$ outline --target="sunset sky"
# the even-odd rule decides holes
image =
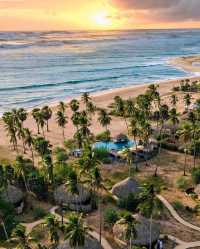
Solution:
[[[189,28],[191,27],[200,28],[200,0],[0,0],[0,30],[58,30],[81,29],[124,29],[147,28]]]

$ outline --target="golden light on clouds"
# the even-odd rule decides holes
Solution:
[[[91,29],[125,29],[146,28],[195,27],[200,27],[200,18],[199,14],[200,0],[193,0],[192,4],[187,0],[158,0],[160,1],[141,0],[61,0],[0,0],[0,30],[50,30]]]

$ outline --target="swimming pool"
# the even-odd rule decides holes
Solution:
[[[113,141],[105,142],[97,142],[94,144],[94,148],[100,149],[98,148],[104,148],[110,151],[111,150],[115,150],[119,151],[124,149],[125,148],[129,148],[133,146],[134,146],[135,142],[134,144],[134,141],[129,140],[125,142],[114,143]]]

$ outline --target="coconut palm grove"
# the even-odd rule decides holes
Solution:
[[[115,96],[108,106],[99,106],[88,92],[83,93],[81,98],[73,99],[69,102],[60,102],[57,107],[46,106],[35,108],[30,112],[23,108],[13,109],[4,113],[2,117],[3,126],[9,141],[9,149],[4,155],[0,162],[0,248],[41,249],[114,249],[126,248],[130,249],[149,248],[200,248],[200,177],[200,81],[187,79],[179,81],[167,94],[160,94],[159,85],[155,84],[147,85],[145,91],[137,96],[126,98]],[[52,129],[61,135],[56,143],[51,143]],[[113,136],[113,129],[120,123],[124,128]],[[98,132],[94,131],[93,125],[96,121],[100,127]],[[72,136],[68,135],[69,127],[74,127]],[[33,130],[29,124],[28,120],[33,120]],[[56,128],[51,127],[56,122]]]

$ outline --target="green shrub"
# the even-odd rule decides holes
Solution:
[[[176,144],[165,142],[161,142],[161,146],[164,150],[165,149],[173,151],[178,151],[178,146]]]
[[[117,211],[112,208],[107,208],[104,212],[104,221],[106,225],[110,228],[113,228],[111,227],[115,224],[118,219],[119,221],[119,216],[117,212]]]
[[[183,191],[187,189],[189,186],[189,180],[186,178],[182,176],[178,178],[176,182],[176,184],[177,188]]]
[[[98,160],[106,163],[110,163],[111,161],[110,159],[108,150],[105,148],[96,148],[95,147],[94,152]]]
[[[176,210],[184,210],[185,209],[184,205],[179,201],[177,200],[173,202],[172,205]]]
[[[138,196],[132,193],[130,193],[127,198],[121,199],[118,201],[118,207],[121,208],[125,209],[131,212],[135,212],[137,209],[139,203],[139,199]]]
[[[96,140],[98,141],[102,141],[107,142],[111,140],[111,136],[110,131],[107,131],[100,133],[96,135]]]
[[[42,209],[44,208],[39,207],[35,207],[34,209],[33,207],[33,217],[35,220],[40,219],[46,216],[47,214],[46,210]]]
[[[197,169],[193,169],[192,172],[192,179],[195,184],[199,184],[200,182],[200,168],[195,168]]]

